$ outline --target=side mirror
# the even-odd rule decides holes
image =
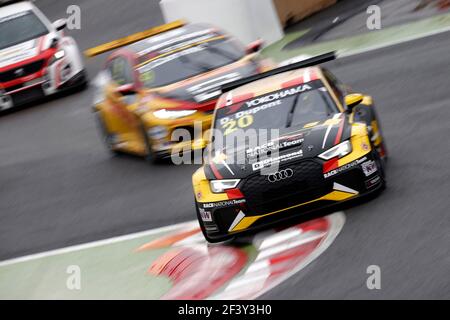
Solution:
[[[261,50],[264,44],[264,41],[262,40],[257,40],[247,45],[246,49],[246,53],[249,54],[255,53]]]
[[[124,96],[131,95],[133,95],[137,93],[136,89],[134,85],[135,84],[124,84],[126,85],[122,85],[118,87],[117,87],[115,91],[120,94]]]
[[[57,30],[55,31],[61,31],[65,29],[67,25],[67,20],[65,19],[59,19],[52,23],[53,27]]]
[[[54,48],[53,49],[58,47],[59,43],[59,39],[58,38],[54,38],[51,40],[50,47],[50,48]]]
[[[361,94],[350,94],[345,97],[345,102],[349,111],[351,112],[355,107],[363,102],[364,98],[365,97]]]

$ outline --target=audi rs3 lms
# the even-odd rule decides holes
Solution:
[[[180,21],[172,23],[133,35],[89,50],[86,55],[93,56],[114,49],[119,49],[110,55],[104,69],[98,77],[98,90],[94,103],[94,109],[101,133],[108,149],[114,153],[121,152],[134,154],[146,157],[151,161],[170,156],[175,145],[180,145],[181,141],[173,141],[172,136],[177,129],[186,130],[190,138],[184,142],[188,150],[201,149],[205,147],[201,134],[195,137],[195,123],[203,131],[210,128],[212,116],[217,100],[221,93],[220,88],[224,84],[268,70],[272,66],[270,61],[260,59],[258,52],[262,43],[257,41],[245,47],[240,42],[214,27],[202,24],[186,24]]]
[[[51,24],[41,11],[30,2],[26,1],[7,1],[0,5],[0,111],[32,101],[41,97],[51,95],[66,88],[86,85],[86,77],[82,57],[74,40],[70,37],[64,35],[64,29],[67,23],[63,18]]]
[[[316,210],[362,196],[383,188],[385,181],[384,169],[386,156],[385,144],[371,96],[347,92],[348,88],[335,78],[332,73],[318,64],[335,59],[333,52],[225,85],[215,112],[209,146],[209,160],[192,177],[198,219],[205,238],[211,242],[220,242],[241,233],[254,230],[296,215]],[[250,143],[252,135],[257,137],[256,143]]]

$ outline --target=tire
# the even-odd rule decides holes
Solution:
[[[158,164],[161,160],[161,158],[156,154],[153,151],[151,143],[148,138],[147,131],[145,128],[144,124],[141,124],[141,129],[142,135],[144,142],[146,150],[146,154],[145,159],[146,161],[152,164]]]
[[[107,129],[104,121],[99,111],[98,111],[94,113],[94,114],[101,138],[105,146],[109,153],[113,155],[116,155],[120,153],[114,149],[113,137],[112,136]]]

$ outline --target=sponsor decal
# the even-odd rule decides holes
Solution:
[[[170,55],[169,56],[160,58],[149,63],[144,65],[138,69],[141,73],[146,72],[150,70],[152,70],[160,66],[170,62],[178,59],[181,57],[188,55],[197,53],[205,50],[205,48],[203,47],[193,47]]]
[[[249,110],[241,111],[236,113],[231,117],[224,117],[220,119],[220,125],[223,126],[230,122],[241,119],[242,118],[252,116],[260,112],[277,106],[282,105],[282,104],[281,100],[277,100],[251,109]]]
[[[248,101],[243,104],[249,109],[242,111],[236,113],[230,117],[225,117],[221,118],[219,122],[222,127],[229,122],[240,119],[247,116],[252,116],[262,111],[276,107],[282,105],[282,100],[287,97],[299,94],[314,89],[309,85],[305,84],[300,86],[289,89],[287,89],[263,96],[255,98],[255,99]],[[242,106],[238,104],[238,110]]]
[[[285,140],[277,142],[273,141],[270,142],[261,146],[246,150],[246,153],[247,157],[252,158],[256,157],[262,154],[262,155],[266,154],[270,151],[282,150],[288,148],[300,145],[304,142],[304,138],[298,138],[294,140],[291,140],[290,138]]]
[[[227,207],[232,206],[238,205],[246,202],[246,200],[244,199],[238,199],[240,200],[235,200],[225,201],[210,203],[204,203],[203,206],[204,209],[219,208]]]
[[[31,40],[24,43],[16,45],[0,51],[0,68],[31,58],[38,54],[38,49],[36,46],[36,40]]]
[[[366,177],[370,176],[378,171],[377,165],[376,165],[375,161],[370,160],[361,164],[364,173],[366,176]]]
[[[366,143],[362,143],[362,145],[361,146],[364,151],[369,151],[370,150],[370,146]]]
[[[234,72],[206,81],[202,82],[187,89],[187,91],[194,95],[195,100],[199,103],[218,97],[222,92],[218,88],[225,84],[236,81],[242,78],[239,72]]]
[[[186,32],[186,28],[180,28],[167,32],[163,33],[159,35],[153,36],[145,40],[149,44],[155,43],[160,41],[164,41],[164,42],[154,45],[143,50],[137,53],[140,57],[147,54],[180,42],[185,44],[196,37],[195,41],[210,33],[209,37],[213,37],[214,34],[212,34],[210,29],[203,30],[198,32],[190,33],[181,35]]]
[[[381,182],[381,178],[380,176],[376,176],[376,177],[369,180],[365,182],[366,188],[369,189],[373,188],[375,186]]]
[[[279,182],[283,180],[289,179],[293,177],[294,173],[295,172],[291,169],[290,168],[283,170],[276,173],[268,176],[268,180],[270,183],[274,183]]]
[[[297,87],[281,91],[276,92],[265,96],[259,97],[250,101],[246,102],[247,107],[255,107],[264,104],[283,99],[287,97],[299,94],[312,89],[311,85],[305,84]]]
[[[338,174],[342,172],[346,171],[359,165],[368,159],[365,157],[340,167],[329,172],[325,174],[324,173],[324,178],[329,178]]]
[[[212,222],[212,217],[211,212],[205,210],[201,208],[199,208],[199,212],[202,220],[205,222]]]
[[[261,170],[261,169],[269,167],[274,164],[277,164],[288,161],[303,157],[303,150],[299,150],[299,151],[292,153],[291,153],[277,157],[265,159],[265,160],[257,162],[252,164],[253,171]]]

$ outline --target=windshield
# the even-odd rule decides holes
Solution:
[[[222,39],[199,44],[185,49],[159,58],[154,59],[150,62],[138,68],[141,80],[145,87],[152,88],[164,86],[193,77],[200,74],[216,69],[234,62],[242,58],[245,54],[244,50],[237,45],[233,40],[227,39]]]
[[[233,134],[239,134],[239,129],[246,130],[251,129],[262,130],[279,129],[281,134],[285,132],[292,131],[292,128],[301,127],[309,123],[325,120],[334,114],[339,112],[325,87],[320,80],[316,81],[296,87],[285,89],[278,91],[233,105],[222,108],[217,111],[214,127],[224,138]],[[217,137],[213,137],[215,144],[223,146],[227,145],[226,141],[218,141]],[[213,149],[217,150],[215,146]]]
[[[48,31],[46,27],[32,11],[27,11],[17,14],[13,15],[0,19],[0,49],[2,49],[16,45],[25,42],[29,40],[35,39],[48,33]]]

